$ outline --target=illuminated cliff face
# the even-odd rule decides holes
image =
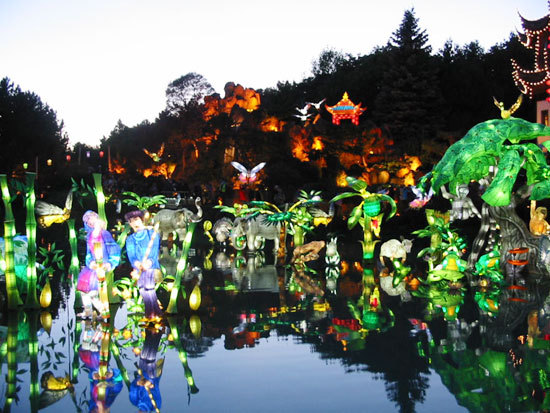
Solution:
[[[122,174],[126,173],[126,168],[122,166],[122,162],[118,159],[112,159],[110,163],[110,165],[109,172],[117,174]]]
[[[204,101],[203,116],[204,120],[207,121],[221,113],[230,114],[235,106],[238,106],[248,112],[252,112],[260,108],[261,102],[260,94],[253,89],[249,88],[245,88],[239,84],[235,85],[232,81],[225,85],[225,96],[223,99],[217,94],[205,97]]]
[[[281,132],[286,122],[282,121],[279,119],[273,116],[271,116],[261,121],[260,126],[259,124],[260,128],[263,132]]]
[[[162,176],[167,179],[171,178],[177,165],[175,163],[165,162],[167,163],[152,164],[151,168],[147,168],[141,171],[140,171],[144,177],[155,176]]]

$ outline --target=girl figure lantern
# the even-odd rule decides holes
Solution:
[[[89,412],[109,412],[111,406],[115,399],[122,389],[123,385],[123,379],[120,370],[116,369],[108,369],[105,377],[100,377],[100,350],[99,346],[104,334],[100,325],[93,325],[89,319],[83,322],[82,334],[80,340],[80,345],[78,352],[80,358],[89,371],[90,389]]]
[[[160,247],[160,239],[154,229],[145,227],[143,220],[144,215],[144,211],[131,211],[124,215],[126,220],[130,225],[134,232],[130,235],[126,241],[126,248],[129,261],[133,267],[132,276],[136,281],[145,305],[145,318],[149,321],[155,321],[161,318],[163,314],[158,302],[155,288],[156,280],[156,274],[160,272],[160,265],[158,260],[158,256]]]
[[[100,297],[100,282],[105,283],[104,279],[105,273],[113,270],[120,262],[121,249],[111,235],[106,229],[106,223],[100,219],[98,214],[93,211],[87,211],[83,216],[83,221],[87,236],[87,248],[85,260],[86,265],[81,271],[78,277],[77,290],[81,292],[82,301],[84,309],[82,313],[76,315],[81,318],[92,318],[94,306],[102,317],[107,318],[109,313],[109,305],[108,300],[103,293]]]
[[[157,353],[163,331],[162,329],[147,328],[145,332],[145,341],[141,352],[137,371],[129,389],[129,397],[132,404],[139,408],[139,412],[159,412],[162,405],[161,395],[159,386],[164,362],[164,359],[157,360]]]

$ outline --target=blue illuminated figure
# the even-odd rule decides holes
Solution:
[[[149,321],[154,321],[160,319],[163,314],[158,301],[155,288],[156,282],[156,276],[160,271],[160,266],[158,258],[160,246],[160,239],[154,229],[146,227],[143,220],[144,215],[143,211],[132,211],[125,214],[125,218],[132,228],[134,232],[130,235],[126,241],[126,248],[129,261],[133,268],[132,277],[137,280],[137,284],[144,302],[145,308],[145,318]]]

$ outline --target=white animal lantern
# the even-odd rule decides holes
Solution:
[[[395,239],[391,239],[381,244],[380,255],[380,259],[383,264],[383,257],[387,257],[392,261],[396,259],[403,261],[405,261],[407,254],[410,253],[412,246],[412,241],[407,239],[403,239],[402,241]]]
[[[330,241],[326,246],[325,261],[328,265],[338,265],[340,262],[340,256],[337,249],[337,237],[333,237]]]
[[[384,265],[386,265],[383,258],[386,257],[392,262],[394,269],[388,274],[392,277],[380,277],[383,278],[388,278],[392,280],[392,285],[395,289],[402,284],[404,289],[404,279],[410,271],[410,267],[406,267],[404,263],[406,259],[407,253],[410,253],[412,246],[412,241],[407,239],[402,239],[402,241],[395,239],[390,239],[382,244],[380,252],[380,262]]]

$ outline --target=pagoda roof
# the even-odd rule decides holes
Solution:
[[[349,98],[347,92],[345,92],[342,99],[335,105],[331,106],[325,105],[328,112],[332,114],[359,114],[363,113],[366,109],[361,107],[361,103],[355,105]]]
[[[548,28],[550,21],[550,15],[548,15],[544,17],[537,20],[529,20],[525,19],[520,13],[520,16],[522,23],[523,28],[527,31],[532,32],[539,32],[543,31]]]
[[[512,74],[516,84],[522,93],[532,96],[541,92],[546,88],[545,82],[550,79],[550,75],[548,69],[528,70],[521,68],[513,59],[512,62],[513,70]]]

